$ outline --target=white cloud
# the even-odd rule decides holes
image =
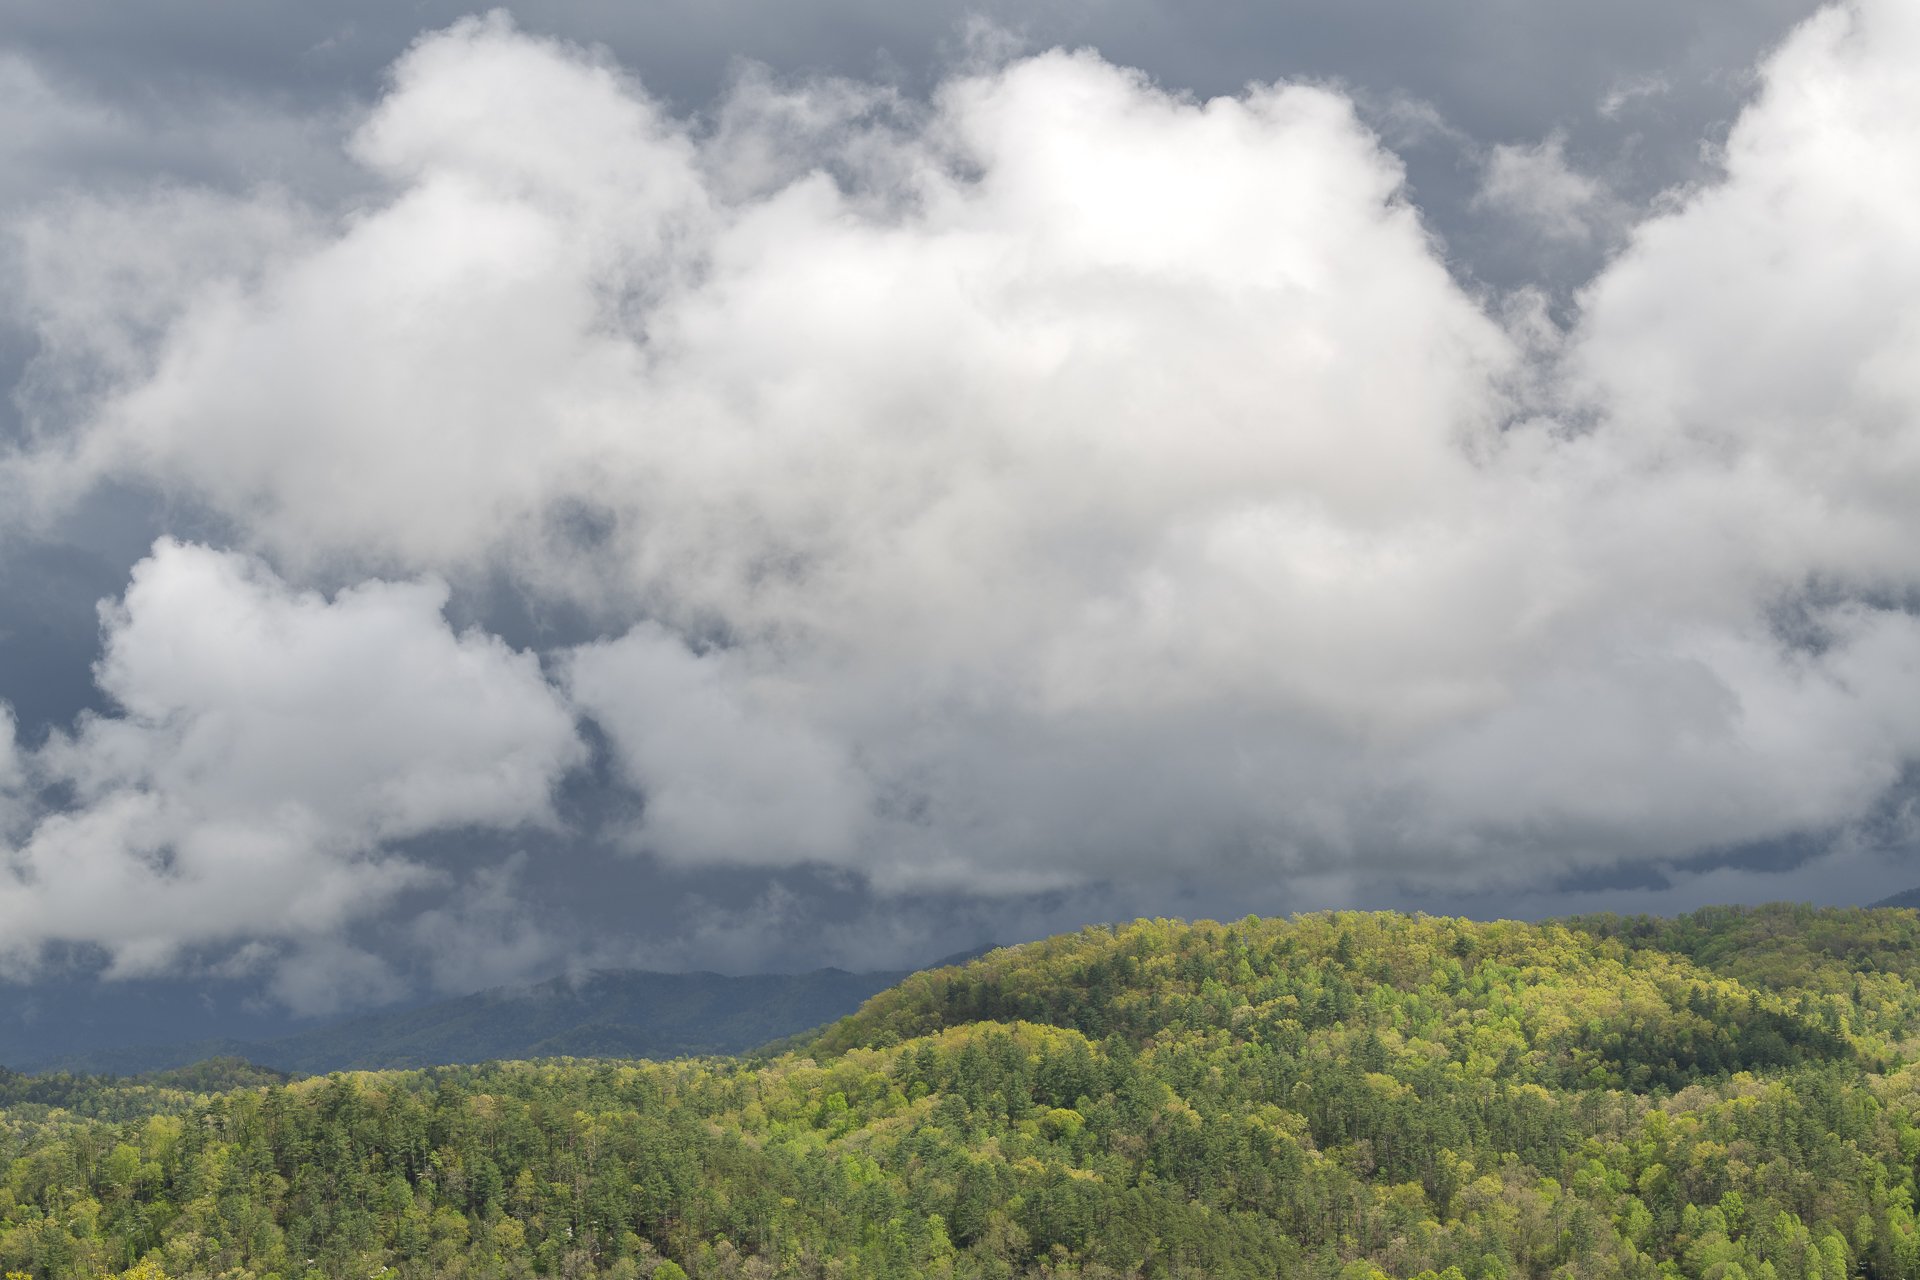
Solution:
[[[1868,810],[1920,752],[1914,620],[1888,603],[1920,585],[1916,280],[1916,19],[1876,2],[1830,13],[1794,36],[1729,143],[1727,176],[1643,227],[1589,291],[1565,345],[1531,320],[1511,333],[1449,276],[1386,154],[1337,92],[1289,84],[1196,103],[1087,53],[1051,53],[951,77],[925,105],[860,85],[747,79],[707,126],[674,119],[599,57],[478,19],[417,44],[352,147],[387,193],[340,222],[289,212],[286,235],[219,232],[280,224],[271,203],[190,208],[199,239],[245,252],[185,302],[24,465],[36,484],[130,475],[209,506],[289,572],[505,573],[532,594],[587,607],[607,637],[562,657],[570,696],[605,729],[643,810],[633,841],[675,866],[832,864],[888,889],[1035,890],[1186,870],[1219,884],[1380,878],[1509,885],[1845,826]],[[491,817],[466,762],[395,797],[369,774],[321,769],[298,801],[374,841],[448,820],[519,821],[574,749],[557,728]],[[1556,139],[1494,152],[1483,201],[1578,239],[1618,213]],[[375,585],[311,607],[372,628],[392,597],[444,646],[483,648],[552,716],[530,659],[446,633],[429,588]],[[92,822],[141,802],[114,734],[88,726],[74,748]],[[294,785],[267,760],[197,786],[227,805]],[[139,314],[110,271],[94,273],[75,315]],[[503,738],[400,730],[382,779],[434,743]],[[140,253],[132,227],[94,222],[98,258]],[[85,344],[49,323],[44,377]],[[1520,389],[1532,406],[1563,371],[1567,401],[1518,423]],[[145,690],[151,676],[108,655],[103,676]],[[1795,608],[1818,644],[1782,636],[1772,624]],[[47,223],[35,261],[57,261],[65,241]]]
[[[1566,156],[1566,135],[1557,132],[1533,144],[1499,144],[1486,154],[1482,183],[1473,200],[1475,208],[1495,210],[1530,226],[1549,239],[1584,243],[1594,239],[1598,225],[1617,214],[1611,195],[1600,181],[1571,167]]]
[[[1787,833],[1827,831],[1865,813],[1899,780],[1903,764],[1920,754],[1920,618],[1850,605],[1825,615],[1829,647],[1819,656],[1782,647],[1778,637],[1757,628],[1745,634],[1707,630],[1660,653],[1615,652],[1605,667],[1573,667],[1550,674],[1528,695],[1449,738],[1413,761],[1408,775],[1460,819],[1469,815],[1485,839],[1525,847],[1547,840],[1568,866],[1613,864],[1622,858],[1621,838],[1677,854],[1775,839]]]
[[[432,877],[425,868],[386,850],[394,842],[436,830],[551,823],[550,789],[584,755],[569,713],[532,658],[480,633],[454,634],[440,615],[446,589],[431,582],[369,582],[327,598],[289,589],[256,561],[163,539],[135,570],[123,601],[103,608],[105,647],[96,678],[120,709],[113,716],[84,715],[72,733],[56,734],[30,761],[37,782],[71,796],[68,805],[44,815],[14,850],[0,887],[0,933],[18,963],[48,940],[95,944],[110,952],[115,973],[143,972],[168,965],[183,947],[248,939],[323,938]]]
[[[33,331],[47,357],[29,364],[27,378],[14,390],[30,428],[48,431],[47,445],[55,447],[33,476],[57,501],[71,496],[57,466],[60,426],[105,389],[131,384],[152,376],[166,335],[197,307],[209,306],[256,276],[264,264],[302,244],[309,219],[293,202],[270,193],[241,197],[188,188],[169,188],[133,196],[64,196],[34,206],[9,226],[21,283],[8,300],[9,319]]]
[[[271,978],[266,989],[273,999],[299,1015],[319,1017],[334,1014],[350,1008],[388,1003],[406,994],[407,984],[386,959],[334,937],[313,936],[277,955]]]
[[[1597,112],[1603,119],[1614,120],[1634,104],[1668,95],[1673,90],[1670,82],[1664,75],[1648,74],[1617,80],[1605,93],[1596,107]]]
[[[1658,501],[1693,504],[1699,535],[1676,552],[1709,560],[1697,570],[1733,582],[1753,572],[1783,581],[1814,579],[1832,590],[1910,591],[1920,540],[1920,388],[1920,241],[1910,214],[1920,196],[1920,158],[1910,143],[1920,122],[1920,22],[1906,5],[1878,2],[1825,10],[1801,28],[1766,67],[1762,91],[1727,139],[1725,179],[1647,224],[1588,292],[1573,361],[1590,402],[1607,416],[1607,450],[1658,480]]]
[[[409,940],[426,961],[432,985],[439,991],[461,993],[513,983],[532,975],[547,976],[576,956],[582,939],[559,936],[536,920],[528,910],[524,882],[529,859],[518,853],[498,865],[478,867],[447,899],[419,914],[408,926]]]
[[[700,864],[715,860],[780,866],[800,862],[835,863],[855,855],[868,795],[842,747],[781,709],[778,680],[757,680],[737,668],[738,655],[722,652],[702,659],[658,626],[641,626],[617,641],[583,647],[570,656],[567,687],[578,705],[607,729],[630,783],[645,792],[645,811],[632,839],[671,862]]]

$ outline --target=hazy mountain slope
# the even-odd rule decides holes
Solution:
[[[232,1051],[237,1046],[293,1034],[316,1026],[318,1019],[292,1017],[269,1000],[260,985],[243,981],[212,982],[142,979],[112,981],[52,975],[27,984],[0,981],[0,1066],[21,1070],[40,1070],[62,1061],[87,1062],[102,1071],[117,1050],[138,1049],[126,1059],[128,1071],[178,1064]],[[178,1057],[178,1047],[192,1044],[198,1052]],[[167,1060],[149,1060],[155,1050]]]
[[[600,971],[579,977],[559,977],[529,988],[497,989],[394,1014],[369,1016],[255,1046],[245,1057],[268,1067],[310,1073],[349,1068],[394,1067],[562,1056],[627,1058],[740,1053],[771,1040],[831,1021],[906,975],[899,972],[861,973],[825,969],[803,974],[731,977],[710,973],[670,974],[641,971]]]
[[[231,1056],[283,1071],[305,1073],[563,1056],[630,1058],[739,1053],[836,1019],[905,975],[899,972],[858,973],[827,969],[804,974],[731,977],[710,973],[676,974],[621,970],[560,977],[528,987],[500,988],[411,1008],[360,1016],[279,1037],[252,1041],[229,1038],[157,1044],[131,1044],[18,1058],[15,1067],[129,1075],[171,1068],[213,1057]]]

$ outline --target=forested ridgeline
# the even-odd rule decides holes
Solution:
[[[0,1269],[28,1277],[410,1280],[414,1277],[1059,1276],[1477,1278],[1681,1276],[1712,1280],[1920,1277],[1912,1198],[1920,1141],[1920,917],[1912,911],[1708,911],[1676,921],[1592,918],[1544,926],[1345,913],[1233,924],[1142,922],[1000,950],[964,966],[917,975],[772,1059],[518,1063],[282,1081],[229,1064],[162,1081],[0,1077]]]

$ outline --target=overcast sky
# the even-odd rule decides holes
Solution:
[[[1788,898],[1867,902],[1920,880],[1920,14],[1908,1],[1193,5],[1105,0],[986,6],[548,1],[482,14],[447,4],[13,1],[0,27],[0,700],[0,975],[240,979],[307,1013],[544,975],[569,966],[885,967],[1109,918],[1379,905],[1528,915]]]

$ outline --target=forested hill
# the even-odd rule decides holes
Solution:
[[[332,1077],[197,1093],[193,1081],[126,1083],[0,1079],[0,1269],[33,1277],[486,1278],[877,1277],[1221,1277],[1782,1280],[1920,1277],[1913,1199],[1920,1138],[1920,917],[1911,911],[1709,911],[1676,921],[1594,918],[1540,926],[1347,913],[1232,924],[1141,922],[996,951],[968,965],[915,975],[776,1059],[511,1064]]]
[[[1920,916],[1912,912],[1829,911],[1783,906],[1756,910],[1714,909],[1677,920],[1595,917],[1541,925],[1350,913],[1238,924],[1143,922],[1121,929],[1094,929],[992,953],[973,965],[917,973],[807,1043],[818,1054],[896,1042],[972,1022],[1024,1020],[1143,1042],[1167,1033],[1241,1030],[1278,1019],[1304,1031],[1377,1038],[1382,1030],[1436,1040],[1456,1056],[1484,1040],[1487,1023],[1512,1021],[1519,1037],[1505,1041],[1515,1077],[1548,1086],[1683,1087],[1702,1074],[1891,1053],[1891,1041],[1919,1026]]]

